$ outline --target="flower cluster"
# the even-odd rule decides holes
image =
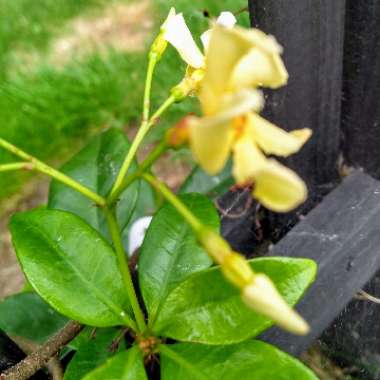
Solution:
[[[286,212],[296,207],[306,199],[307,191],[305,184],[298,175],[268,155],[286,157],[298,151],[310,137],[311,132],[308,128],[287,132],[269,122],[259,115],[264,105],[264,99],[259,87],[277,88],[286,84],[288,79],[288,74],[280,56],[282,49],[274,38],[256,29],[248,30],[235,25],[236,19],[230,12],[223,12],[213,26],[201,36],[204,53],[197,46],[188,28],[182,15],[172,10],[164,24],[162,31],[163,39],[175,47],[182,58],[188,65],[184,80],[172,90],[178,99],[193,93],[198,96],[203,113],[202,117],[190,116],[185,119],[188,130],[188,139],[195,158],[201,167],[210,175],[214,175],[223,169],[231,153],[233,157],[233,174],[237,184],[242,186],[253,185],[253,194],[265,207],[278,212]]]
[[[189,95],[196,95],[199,99],[203,113],[202,117],[188,116],[167,134],[167,140],[171,146],[179,146],[185,142],[189,143],[195,158],[201,167],[212,176],[223,169],[231,153],[233,157],[233,174],[238,185],[253,187],[253,195],[266,207],[278,212],[286,212],[294,208],[306,199],[307,191],[305,184],[298,175],[274,159],[266,156],[274,155],[285,157],[298,151],[311,136],[309,128],[287,132],[270,123],[259,115],[264,105],[264,99],[260,87],[277,88],[286,84],[288,79],[288,74],[280,57],[282,49],[275,39],[256,29],[247,30],[235,25],[236,19],[231,13],[223,12],[211,28],[201,36],[204,54],[197,46],[181,14],[177,14],[173,8],[160,31],[160,38],[175,47],[182,58],[188,65],[184,79],[172,89],[172,94],[178,101]],[[205,228],[198,236],[200,242],[208,253],[219,266],[225,277],[240,290],[242,299],[250,308],[268,317],[289,331],[300,334],[308,333],[309,326],[284,300],[270,279],[264,274],[254,273],[247,261],[239,254],[233,251],[226,241],[217,234]]]

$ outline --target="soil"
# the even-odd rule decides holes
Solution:
[[[100,15],[88,18],[80,17],[73,20],[68,27],[69,32],[65,35],[52,42],[51,59],[54,63],[61,65],[69,61],[72,57],[76,57],[86,55],[95,51],[100,52],[105,51],[110,48],[126,51],[143,51],[145,39],[149,36],[153,23],[151,16],[150,2],[147,0],[131,3],[133,4],[114,3],[103,9]]]
[[[16,212],[27,210],[42,204],[46,203],[48,187],[48,179],[38,177],[24,186],[23,194],[18,194],[8,199],[4,200],[0,203],[0,284],[0,299],[17,292],[21,290],[24,284],[24,278],[21,271],[12,248],[10,235],[8,229],[8,223],[11,216]]]

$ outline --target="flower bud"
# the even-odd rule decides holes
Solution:
[[[192,117],[193,116],[187,116],[182,119],[172,128],[167,131],[165,136],[166,144],[170,147],[175,149],[179,148],[189,142],[189,134],[188,119]]]
[[[221,269],[225,277],[232,283],[239,288],[242,289],[248,286],[252,282],[254,278],[254,274],[250,266],[244,257],[236,253],[232,253],[224,259]]]
[[[309,327],[303,318],[286,303],[270,279],[265,274],[256,274],[250,285],[245,287],[242,292],[242,299],[251,309],[269,318],[279,326],[295,334],[304,335],[309,332]]]
[[[159,61],[164,53],[168,45],[168,43],[166,39],[165,40],[166,27],[172,18],[176,16],[175,8],[171,8],[167,17],[163,24],[161,25],[159,34],[158,35],[152,44],[149,53],[149,58],[152,59]]]
[[[231,248],[227,242],[218,234],[210,229],[206,228],[206,229],[201,230],[198,236],[199,241],[204,248],[212,259],[218,264],[223,265],[226,258],[232,254]]]
[[[162,31],[156,38],[151,46],[149,53],[149,59],[154,59],[158,61],[160,60],[166,49],[168,45],[168,42],[164,39]]]

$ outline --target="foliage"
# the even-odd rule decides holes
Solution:
[[[205,85],[208,96],[213,91],[208,64],[218,61],[212,58],[213,46],[212,39],[199,67],[190,66],[178,76],[182,81],[171,90],[177,79],[170,75],[170,86],[161,86],[171,93],[151,116],[157,100],[149,101],[154,70],[158,64],[157,78],[169,67],[158,65],[169,42],[182,53],[166,34],[171,21],[183,23],[181,16],[172,11],[149,50],[142,122],[132,143],[119,128],[109,128],[96,136],[58,171],[3,138],[0,145],[7,152],[5,157],[19,157],[14,163],[0,165],[0,171],[28,170],[42,173],[52,177],[47,206],[17,213],[10,220],[10,230],[15,251],[27,280],[35,292],[17,295],[0,303],[0,323],[8,332],[42,344],[69,318],[88,327],[65,351],[76,350],[65,372],[65,380],[85,379],[144,380],[151,376],[150,369],[159,366],[162,379],[234,379],[243,378],[316,380],[315,375],[297,360],[269,345],[252,339],[274,323],[298,334],[308,333],[307,323],[292,309],[316,277],[316,265],[312,260],[272,257],[247,260],[232,249],[219,233],[220,221],[212,199],[236,180],[236,156],[231,165],[212,174],[199,158],[198,163],[204,170],[196,168],[176,195],[152,173],[152,164],[166,151],[188,143],[194,150],[194,135],[220,124],[233,134],[246,128],[247,113],[259,112],[251,101],[258,97],[257,83],[249,83],[251,90],[232,87],[215,96],[218,112],[199,116],[195,124],[178,124],[170,129],[142,162],[136,163],[136,153],[158,119],[173,105],[178,113],[190,106],[175,106],[194,92],[201,100]],[[79,96],[89,95],[88,103],[82,102],[79,121],[88,105],[85,125],[91,120],[111,120],[110,114],[104,115],[103,101],[109,100],[115,112],[124,112],[118,101],[123,79],[112,77],[83,74],[66,83],[65,79],[76,73],[74,69],[62,75],[62,87],[74,85],[77,79],[85,81],[84,88],[93,88]],[[249,38],[242,29],[215,24],[211,32],[228,42],[237,37],[243,39],[243,48],[236,50],[240,60],[253,49],[260,49],[274,39],[261,36],[261,44]],[[138,252],[128,252],[127,243],[133,222],[152,208],[153,217]],[[69,131],[75,125],[77,104],[70,102],[66,93],[54,100],[62,103],[62,114],[73,117],[64,124],[62,115],[57,115],[58,126],[48,138],[53,139],[58,131]],[[284,175],[265,182],[269,193],[273,189],[279,203],[284,192]],[[43,110],[52,106],[37,97],[27,101],[35,104],[39,117],[44,118]],[[269,57],[267,72],[271,72],[271,59],[278,63],[280,58],[277,52],[263,48],[264,62]],[[265,180],[273,161],[265,159],[258,172]],[[30,312],[36,317],[33,333],[24,328]],[[210,149],[207,159],[213,163],[218,152]],[[99,98],[90,97],[95,87],[99,92]],[[153,192],[166,201],[159,205]],[[10,323],[12,307],[18,310]],[[212,13],[218,3],[212,2],[209,9]],[[290,138],[283,132],[284,147]],[[199,22],[199,9],[192,17]],[[94,63],[102,72],[103,64]],[[207,147],[211,142],[206,139],[202,143]],[[172,127],[170,115],[165,121]],[[231,66],[240,67],[237,59]],[[241,89],[247,98],[241,100]],[[39,142],[33,148],[38,152]]]

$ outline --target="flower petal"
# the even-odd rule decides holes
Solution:
[[[256,174],[261,168],[267,164],[267,159],[253,142],[249,135],[246,133],[238,139],[234,145],[233,152],[233,175],[237,183],[241,185],[252,183],[254,178]]]
[[[285,157],[300,150],[310,137],[312,133],[310,129],[303,129],[287,132],[271,123],[266,120],[257,114],[252,113],[248,115],[248,121],[252,137],[262,150],[267,154],[272,154]]]
[[[288,212],[295,208],[305,201],[307,196],[307,189],[305,184],[297,174],[274,160],[268,160],[266,164],[254,175],[254,183],[255,183],[253,195],[267,208],[277,212]]]
[[[165,27],[164,36],[165,40],[175,47],[178,52],[184,61],[191,66],[195,68],[201,68],[204,64],[204,57],[195,42],[188,27],[187,26],[182,14],[181,13],[174,16],[168,18]]]
[[[230,12],[221,12],[221,13],[216,22],[219,25],[223,26],[227,28],[233,28],[235,25],[237,21],[234,15]],[[211,36],[211,33],[212,29],[210,29],[206,31],[201,35],[201,39],[204,49],[205,53],[207,53]]]
[[[256,112],[261,111],[264,105],[264,98],[262,92],[258,90],[250,90],[246,89],[235,93],[225,95],[221,98],[220,103],[220,111],[214,118],[229,120],[247,113],[252,110]]]
[[[230,84],[231,88],[257,87],[258,86],[273,88],[274,89],[282,86],[286,84],[288,80],[288,73],[284,65],[282,60],[278,54],[271,54],[257,47],[251,49],[249,53],[242,58],[236,66],[233,73]]]
[[[236,33],[235,28],[229,29],[216,24],[212,29],[210,41],[206,56],[206,70],[204,79],[202,82],[199,95],[203,110],[206,115],[210,115],[216,112],[218,108],[220,97],[226,92],[230,78],[235,66],[245,54],[247,54],[251,47],[250,40],[241,37],[240,33]]]
[[[169,11],[168,15],[166,19],[162,24],[160,28],[160,30],[165,31],[168,23],[172,18],[176,16],[176,11],[174,7],[171,7]]]
[[[205,124],[203,119],[193,118],[189,125],[190,137],[190,146],[196,160],[205,171],[211,175],[218,173],[225,165],[229,156],[234,136],[234,132],[229,121],[222,124],[218,123]]]
[[[237,21],[236,18],[233,13],[226,11],[221,12],[221,13],[217,19],[217,24],[218,24],[227,28],[233,28],[235,25]]]
[[[200,38],[204,49],[205,54],[207,54],[208,49],[210,41],[212,30],[213,29],[208,29],[202,34]]]

